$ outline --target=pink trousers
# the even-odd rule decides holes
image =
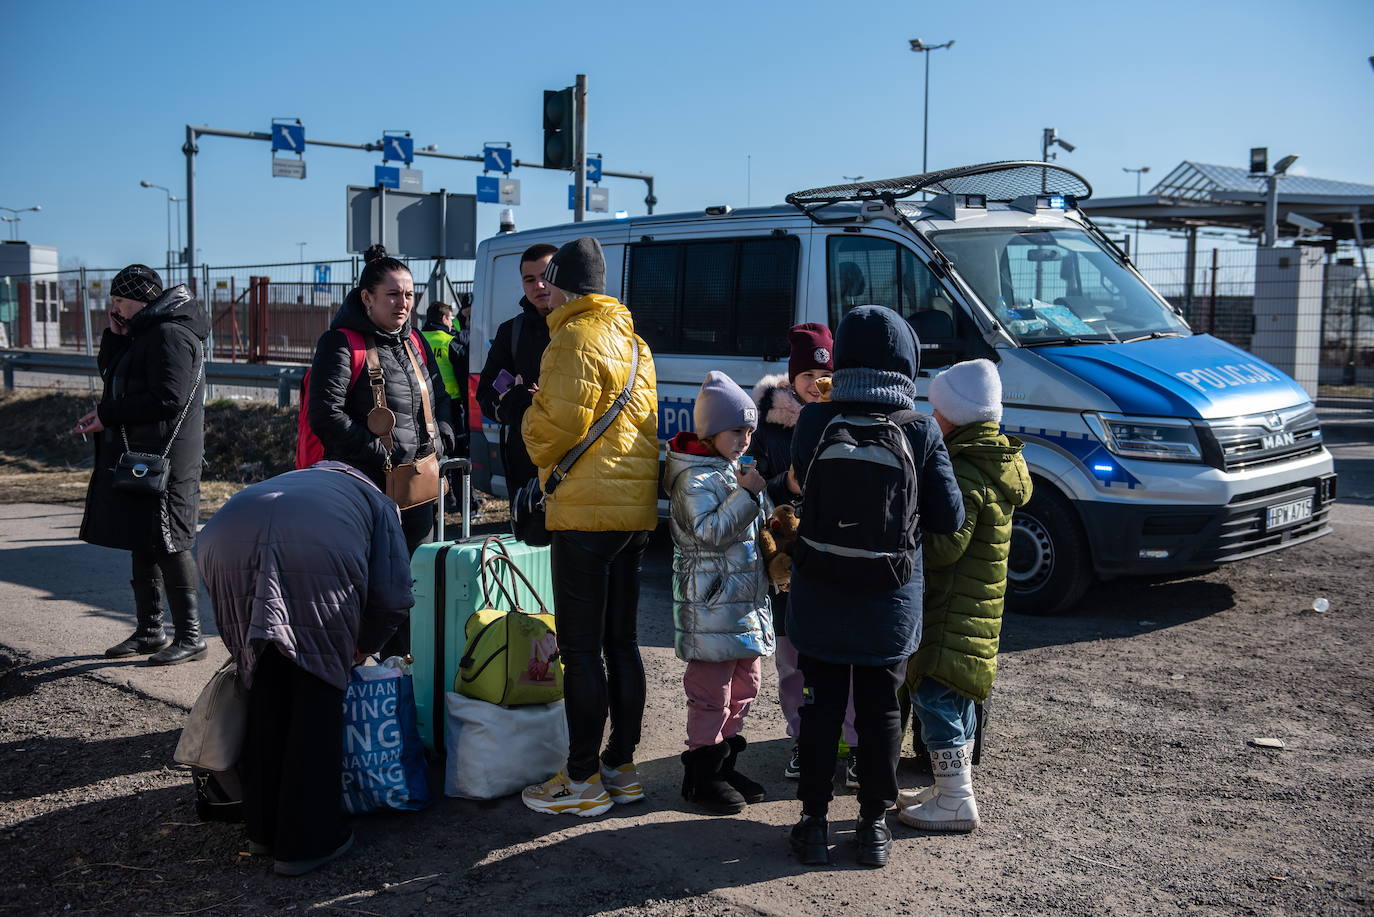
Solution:
[[[753,658],[715,662],[688,661],[683,681],[688,703],[686,745],[691,749],[715,745],[741,732],[744,717],[759,692],[761,680],[761,658]]]

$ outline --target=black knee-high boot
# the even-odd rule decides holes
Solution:
[[[167,599],[174,628],[174,639],[172,644],[154,654],[149,660],[148,665],[172,665],[206,658],[207,647],[201,636],[198,609],[198,587],[166,587]]]
[[[136,608],[136,629],[128,638],[106,650],[104,654],[107,658],[121,658],[134,655],[155,653],[170,644],[170,639],[166,636],[163,625],[164,615],[164,605],[158,581],[149,581],[135,578],[131,582]]]

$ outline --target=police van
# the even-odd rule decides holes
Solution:
[[[1275,367],[1210,335],[1196,334],[1077,206],[1092,193],[1086,180],[1066,168],[1036,161],[969,166],[890,180],[832,186],[790,194],[785,206],[650,216],[567,225],[497,236],[479,245],[474,288],[472,367],[479,370],[498,324],[515,314],[521,294],[517,260],[528,245],[594,235],[606,251],[608,293],[626,303],[656,359],[661,440],[691,427],[693,398],[707,370],[724,370],[747,390],[766,375],[786,371],[788,327],[807,320],[836,327],[845,311],[863,303],[890,306],[910,321],[922,344],[920,390],[923,398],[932,377],[954,362],[984,356],[997,364],[1004,388],[1004,431],[1022,439],[1035,486],[1033,499],[1015,514],[1009,572],[1009,607],[1029,613],[1055,613],[1075,603],[1095,578],[1185,573],[1303,543],[1327,534],[1337,483],[1311,400],[1302,387]],[[478,487],[502,493],[496,426],[483,418],[472,439]]]

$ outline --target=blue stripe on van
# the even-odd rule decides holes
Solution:
[[[1052,445],[1067,453],[1084,466],[1092,478],[1107,487],[1124,486],[1130,490],[1142,485],[1140,480],[1126,470],[1106,448],[1094,437],[1089,434],[1039,428],[1014,427],[1003,425],[1002,430],[1024,439],[1040,440]]]

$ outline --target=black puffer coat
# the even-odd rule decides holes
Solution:
[[[171,554],[193,546],[198,519],[200,482],[203,455],[204,373],[198,371],[209,327],[205,313],[184,284],[168,290],[133,316],[126,335],[103,333],[97,364],[105,384],[97,413],[105,429],[96,437],[94,466],[79,537],[92,544],[124,550],[155,550]],[[160,498],[115,492],[112,485],[114,468],[125,447],[119,430],[125,428],[131,451],[160,454],[167,450],[174,427],[189,399],[190,406],[168,454],[170,473],[168,489]]]
[[[477,399],[484,414],[502,425],[502,459],[509,495],[536,475],[537,470],[530,458],[520,432],[522,419],[533,401],[528,386],[538,383],[542,358],[550,340],[548,322],[525,296],[520,299],[521,313],[501,324],[497,330],[479,379]],[[512,375],[522,377],[522,386],[512,390],[503,398],[494,390],[495,379],[503,369]]]
[[[391,460],[393,465],[408,463],[436,451],[444,457],[443,443],[433,444],[425,427],[419,383],[404,348],[412,344],[409,325],[394,334],[380,331],[367,316],[358,289],[352,291],[318,343],[312,363],[308,411],[309,423],[323,445],[325,457],[346,463],[363,471],[385,490],[385,450],[381,440],[367,429],[366,418],[374,403],[365,365],[356,382],[350,384],[352,359],[348,341],[340,329],[346,328],[374,336],[384,380],[387,406],[396,414]],[[430,347],[421,336],[419,356],[426,378],[433,411],[443,442],[453,442],[449,399]]]

